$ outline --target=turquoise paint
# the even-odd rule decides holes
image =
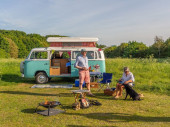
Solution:
[[[104,72],[106,72],[105,64],[105,60],[89,60],[88,63],[90,68],[91,65],[91,69],[94,69],[93,65],[94,65],[98,64],[100,67],[99,71],[103,73]],[[72,60],[71,63],[71,77],[78,77],[79,76],[78,71],[78,69],[74,67],[75,60]]]
[[[106,72],[105,64],[105,60],[89,60],[89,64],[88,62],[90,68],[91,65],[91,69],[95,69],[94,68],[93,66],[98,64],[100,66],[99,71],[103,73],[104,72]]]
[[[30,61],[25,61],[24,68],[24,76],[27,78],[34,78],[36,72],[39,71],[45,71],[49,78],[50,77],[77,77],[79,76],[78,71],[78,69],[74,67],[75,60],[72,60],[71,63],[71,76],[59,76],[61,75],[55,76],[50,76],[49,73],[49,64],[50,64],[49,60],[34,60]],[[105,64],[105,60],[91,60],[87,61],[89,62],[89,68],[91,65],[91,69],[94,69],[93,65],[94,65],[98,64],[100,67],[99,71],[103,73],[104,72],[106,71]]]
[[[32,60],[30,61],[25,61],[24,64],[24,76],[27,78],[33,78],[34,77],[36,72],[39,71],[45,71],[48,76],[49,76],[49,64],[50,64],[49,60]]]
[[[71,63],[71,77],[78,77],[79,76],[78,71],[78,69],[74,67],[75,60],[72,60]]]

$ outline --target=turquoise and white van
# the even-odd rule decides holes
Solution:
[[[105,59],[104,54],[102,50],[97,48],[92,44],[95,44],[98,40],[98,38],[77,38],[64,37],[60,38],[56,37],[50,37],[46,40],[50,43],[50,47],[42,48],[36,48],[32,49],[28,56],[25,60],[21,62],[20,66],[20,70],[22,74],[23,77],[28,78],[35,78],[36,82],[42,84],[47,83],[51,78],[56,77],[78,77],[78,69],[74,67],[74,64],[77,56],[81,54],[81,49],[86,48],[89,65],[91,71],[95,71],[96,70],[96,66],[98,67],[97,71],[104,73],[106,69],[105,66]]]

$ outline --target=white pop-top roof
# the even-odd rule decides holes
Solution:
[[[56,47],[44,47],[42,48],[33,48],[32,51],[46,51],[50,50],[48,51],[52,50],[65,51],[73,51],[71,50],[82,51],[80,50],[84,48],[83,47],[81,48],[72,48],[68,47],[70,48]],[[86,47],[87,52],[88,51],[97,50],[99,49],[95,47]]]
[[[47,40],[47,42],[96,42],[100,39],[96,38],[82,37],[81,37],[48,37]]]

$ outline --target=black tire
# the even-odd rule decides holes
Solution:
[[[95,82],[95,77],[93,76],[90,77],[90,82]]]
[[[40,72],[36,74],[35,79],[37,84],[44,84],[48,82],[48,77],[44,72]]]
[[[51,81],[52,78],[48,78],[48,81]]]

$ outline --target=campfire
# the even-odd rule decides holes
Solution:
[[[44,105],[54,105],[56,101],[49,101],[45,99]]]
[[[53,108],[57,106],[57,105],[61,105],[61,103],[57,101],[49,101],[46,99],[45,98],[45,102],[42,102],[38,104],[46,108]]]
[[[45,100],[44,105],[53,105],[57,102],[55,101],[46,101]]]

